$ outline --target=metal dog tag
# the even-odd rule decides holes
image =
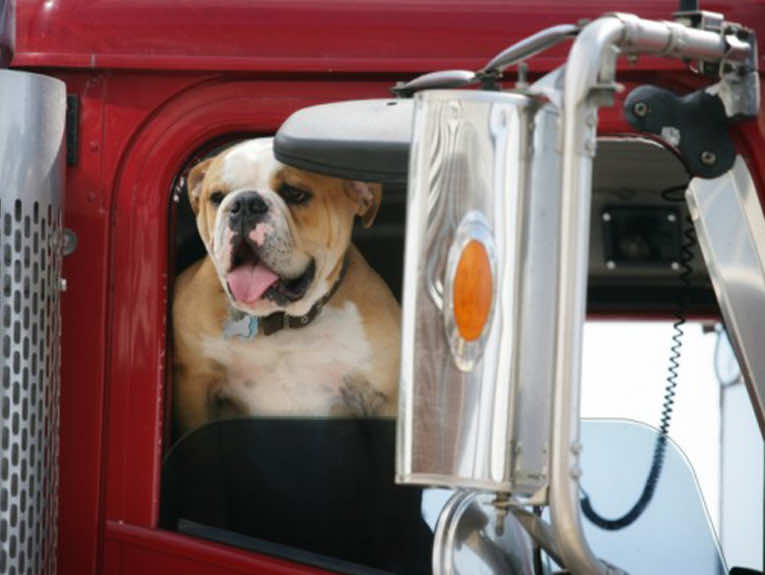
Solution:
[[[236,337],[246,339],[252,339],[258,334],[258,317],[249,315],[238,312],[232,310],[224,325],[224,329],[223,334],[226,339]]]

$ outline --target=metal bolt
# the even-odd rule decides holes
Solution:
[[[526,62],[521,62],[517,68],[517,77],[516,88],[524,88],[528,86],[527,77],[528,66]]]
[[[571,452],[575,455],[579,455],[582,451],[583,447],[581,443],[579,442],[573,442],[570,448]]]
[[[495,533],[497,537],[502,537],[504,533],[504,523],[508,513],[509,496],[505,493],[498,493],[493,503],[496,511],[495,524]]]
[[[701,163],[707,166],[711,166],[715,164],[717,160],[715,153],[710,151],[703,151],[700,156]]]
[[[674,261],[672,262],[671,263],[671,269],[674,271],[679,271],[680,269],[680,265],[678,262]]]
[[[668,213],[667,216],[667,220],[670,222],[675,222],[676,220],[677,219],[675,214],[673,213]]]
[[[610,270],[611,270],[615,269],[616,265],[614,261],[610,260],[609,259],[606,263],[606,268]]]
[[[67,290],[67,280],[64,278],[60,278],[59,283],[60,291],[62,292],[66,292]]]
[[[611,214],[608,212],[603,212],[602,215],[602,220],[606,222],[612,221],[611,220]]]
[[[632,110],[635,116],[643,118],[647,115],[649,111],[649,107],[645,102],[639,101],[634,104]]]
[[[76,250],[78,243],[78,239],[76,233],[69,229],[64,229],[63,234],[63,244],[62,251],[64,256],[71,255]]]
[[[575,465],[571,467],[570,471],[570,475],[572,479],[577,480],[582,476],[582,472],[581,468],[577,465]]]

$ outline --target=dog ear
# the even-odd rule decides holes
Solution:
[[[199,205],[202,189],[202,183],[207,170],[212,162],[213,158],[209,158],[196,164],[190,171],[186,180],[186,186],[189,199],[192,209],[195,214],[198,213]]]
[[[364,227],[370,227],[374,220],[379,209],[382,195],[382,185],[378,183],[374,183],[357,181],[348,181],[346,187],[346,191],[350,197],[356,201],[358,205],[357,213],[360,217]]]

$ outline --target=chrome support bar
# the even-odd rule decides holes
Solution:
[[[765,219],[755,184],[744,160],[739,156],[731,170],[718,178],[709,180],[694,178],[689,184],[686,197],[702,251],[736,356],[738,360],[761,433],[765,438],[765,356],[761,351],[765,330],[762,313],[765,308]]]
[[[580,516],[578,479],[581,474],[578,457],[579,433],[580,384],[582,340],[586,306],[592,165],[595,148],[597,107],[589,97],[590,91],[598,84],[604,52],[623,38],[624,24],[617,18],[604,18],[591,23],[581,31],[572,48],[567,63],[564,86],[562,183],[561,196],[562,207],[557,284],[556,350],[554,367],[553,424],[551,432],[550,483],[550,514],[553,539],[558,542],[558,551],[566,567],[575,574],[608,574],[608,568],[594,556],[584,536]]]
[[[737,40],[730,42],[721,34],[716,32],[691,28],[677,22],[644,20],[632,14],[616,13],[604,18],[615,18],[623,24],[624,28],[623,36],[618,43],[619,47],[628,53],[655,54],[679,58],[717,61],[726,58],[735,61],[746,60],[751,50],[749,44]]]

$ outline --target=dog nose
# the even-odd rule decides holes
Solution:
[[[254,226],[257,222],[261,221],[263,217],[268,211],[268,206],[260,194],[254,191],[241,192],[232,202],[229,208],[229,225],[233,231],[247,230]]]
[[[244,206],[244,216],[259,215],[268,211],[268,207],[266,203],[257,192],[247,192],[240,195],[232,204],[230,210],[231,214],[239,214]]]

